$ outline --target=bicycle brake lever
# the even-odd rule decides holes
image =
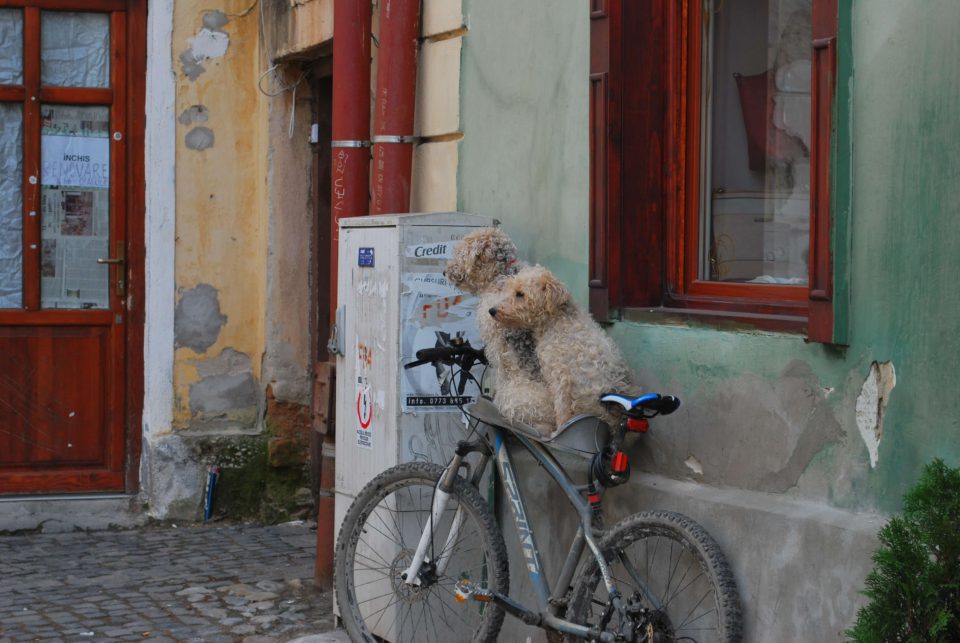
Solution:
[[[458,385],[458,395],[462,396],[465,390],[470,370],[475,362],[475,358],[469,355],[464,357],[462,364],[461,363],[460,381]]]

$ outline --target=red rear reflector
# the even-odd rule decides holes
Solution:
[[[602,497],[598,494],[590,494],[592,495],[588,495],[588,502],[593,505],[600,503]]]
[[[611,469],[616,473],[622,473],[627,470],[628,464],[628,459],[626,454],[621,451],[617,451],[613,456],[611,460]]]
[[[647,419],[643,418],[628,418],[626,425],[629,430],[635,432],[646,433],[649,428],[649,423]]]

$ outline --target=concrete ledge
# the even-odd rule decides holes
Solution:
[[[45,533],[132,528],[144,524],[148,517],[140,511],[140,501],[137,495],[57,495],[53,496],[17,496],[0,498],[0,534],[35,531]]]

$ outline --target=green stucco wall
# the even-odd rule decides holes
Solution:
[[[960,174],[960,45],[955,29],[960,22],[960,4],[952,0],[915,1],[877,0],[854,3],[852,26],[854,80],[852,107],[853,134],[851,246],[851,355],[893,360],[897,368],[897,386],[891,398],[876,485],[881,507],[895,507],[904,488],[915,479],[922,464],[938,454],[956,466],[960,458],[960,398],[955,375],[960,351],[957,317],[960,312],[960,242],[958,178]]]
[[[464,15],[469,31],[463,43],[461,79],[461,122],[465,136],[460,149],[458,189],[459,210],[498,217],[530,261],[546,264],[575,289],[577,298],[586,302],[586,281],[583,277],[588,255],[588,237],[584,219],[589,204],[587,176],[588,157],[586,79],[589,73],[587,51],[589,24],[587,4],[578,0],[523,0],[464,0]]]
[[[849,509],[893,511],[923,464],[936,455],[960,464],[960,400],[954,375],[960,350],[960,288],[956,283],[960,270],[960,43],[960,4],[954,0],[841,2],[836,150],[833,158],[839,307],[838,317],[850,344],[845,349],[805,343],[801,336],[654,321],[614,323],[610,329],[648,388],[681,394],[686,404],[674,417],[660,421],[637,453],[645,470],[715,485],[793,495]],[[497,216],[529,258],[555,270],[584,302],[587,278],[588,157],[587,94],[589,23],[587,2],[472,0],[464,3],[469,30],[462,53],[462,105],[463,127],[458,185],[460,210]],[[897,378],[886,408],[877,467],[873,469],[856,421],[857,399],[873,361],[894,363]]]

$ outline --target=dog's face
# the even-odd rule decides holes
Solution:
[[[516,247],[507,235],[499,229],[485,228],[472,232],[464,237],[454,248],[453,255],[444,270],[445,277],[454,286],[468,293],[477,294],[493,286],[500,278],[511,273],[517,261]]]
[[[564,284],[545,268],[538,265],[521,270],[518,274],[507,279],[502,290],[502,294],[496,306],[489,309],[488,313],[504,326],[514,328],[535,329],[547,325],[551,319],[560,314],[570,300],[570,294]]]

